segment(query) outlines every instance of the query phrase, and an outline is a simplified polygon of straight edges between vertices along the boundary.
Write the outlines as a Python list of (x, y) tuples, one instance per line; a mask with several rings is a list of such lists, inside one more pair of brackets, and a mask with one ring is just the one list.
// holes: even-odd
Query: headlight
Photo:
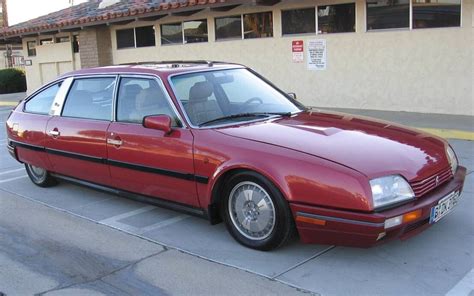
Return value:
[(372, 193), (374, 208), (378, 208), (383, 207), (400, 202), (414, 198), (414, 193), (411, 187), (408, 183), (402, 176), (398, 175), (392, 175), (371, 180), (370, 182)]
[(449, 146), (448, 145), (447, 152), (447, 157), (450, 164), (453, 175), (454, 175), (457, 170), (458, 166), (458, 161), (455, 153), (453, 149)]

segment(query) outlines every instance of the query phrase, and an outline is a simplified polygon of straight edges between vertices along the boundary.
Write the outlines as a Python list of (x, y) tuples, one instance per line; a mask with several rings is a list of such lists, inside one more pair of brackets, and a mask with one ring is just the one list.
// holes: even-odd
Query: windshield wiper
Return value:
[(290, 116), (293, 114), (290, 112), (256, 112), (252, 113), (242, 113), (225, 116), (210, 120), (199, 125), (201, 127), (212, 123), (221, 121), (231, 119), (246, 117), (263, 117), (275, 115), (284, 116)]

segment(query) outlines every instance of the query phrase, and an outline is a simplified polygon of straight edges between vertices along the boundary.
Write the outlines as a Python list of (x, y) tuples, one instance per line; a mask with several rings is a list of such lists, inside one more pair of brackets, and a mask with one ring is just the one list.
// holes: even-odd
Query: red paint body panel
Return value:
[[(49, 121), (46, 129), (47, 133), (45, 147), (49, 149), (72, 153), (88, 157), (93, 157), (99, 159), (107, 159), (106, 140), (106, 132), (110, 122), (106, 121), (90, 120), (55, 116)], [(51, 153), (47, 153), (52, 165), (52, 171), (60, 174), (110, 186), (112, 183), (108, 167), (105, 163), (95, 162), (73, 158)], [(60, 134), (57, 138), (48, 134), (51, 130), (57, 130)]]
[(446, 156), (446, 145), (444, 141), (435, 137), (391, 123), (343, 114), (324, 112), (305, 112), (288, 119), (284, 118), (267, 123), (255, 124), (232, 128), (218, 129), (223, 133), (237, 137), (266, 143), (302, 152), (339, 163), (352, 168), (366, 175), (369, 179), (392, 174), (400, 174), (410, 181), (423, 179), (449, 166)]
[[(118, 123), (114, 122), (109, 127), (108, 134), (110, 139), (119, 139), (123, 143), (119, 147), (112, 145), (107, 145), (108, 158), (113, 161), (117, 161), (154, 168), (169, 170), (186, 174), (194, 174), (192, 144), (193, 146), (193, 136), (189, 130), (183, 129), (175, 129), (167, 136), (165, 132), (152, 129), (148, 129), (139, 124)], [(114, 187), (138, 193), (170, 200), (194, 206), (199, 206), (196, 190), (196, 186), (194, 180), (187, 180), (110, 165), (110, 170)]]
[(356, 171), (329, 161), (298, 152), (292, 151), (285, 148), (251, 141), (228, 136), (213, 130), (195, 130), (195, 159), (196, 173), (201, 175), (212, 176), (208, 185), (198, 185), (199, 194), (202, 204), (209, 204), (212, 188), (219, 177), (231, 170), (244, 168), (258, 172), (270, 179), (291, 202), (297, 202), (324, 205), (331, 207), (349, 208), (368, 212), (372, 207), (371, 203), (366, 197), (370, 190), (365, 176)]
[[(12, 140), (39, 147), (44, 147), (46, 139), (45, 132), (47, 124), (51, 117), (46, 115), (41, 115), (18, 112), (16, 110), (22, 109), (23, 103), (21, 103), (6, 122), (8, 137)], [(23, 162), (49, 169), (53, 168), (52, 167), (46, 154), (41, 151), (34, 151), (19, 147), (16, 152), (18, 159)]]

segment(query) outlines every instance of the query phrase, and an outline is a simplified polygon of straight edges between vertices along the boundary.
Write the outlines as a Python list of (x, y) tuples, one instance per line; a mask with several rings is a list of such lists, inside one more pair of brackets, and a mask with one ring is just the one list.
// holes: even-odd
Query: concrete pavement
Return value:
[(301, 295), (299, 291), (286, 285), (234, 268), (211, 262), (158, 244), (69, 214), (29, 200), (17, 195), (0, 190), (0, 292), (10, 295), (156, 295), (248, 295), (257, 293), (263, 295)]

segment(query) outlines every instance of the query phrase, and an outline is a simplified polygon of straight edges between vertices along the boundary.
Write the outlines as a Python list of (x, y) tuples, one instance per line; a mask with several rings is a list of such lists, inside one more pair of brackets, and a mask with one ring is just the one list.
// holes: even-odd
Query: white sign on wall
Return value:
[(327, 54), (326, 39), (315, 39), (313, 40), (309, 40), (307, 48), (308, 48), (308, 58), (307, 65), (309, 70), (326, 70), (327, 58)]
[(294, 63), (303, 63), (304, 61), (304, 41), (302, 40), (296, 40), (292, 41), (292, 58)]

